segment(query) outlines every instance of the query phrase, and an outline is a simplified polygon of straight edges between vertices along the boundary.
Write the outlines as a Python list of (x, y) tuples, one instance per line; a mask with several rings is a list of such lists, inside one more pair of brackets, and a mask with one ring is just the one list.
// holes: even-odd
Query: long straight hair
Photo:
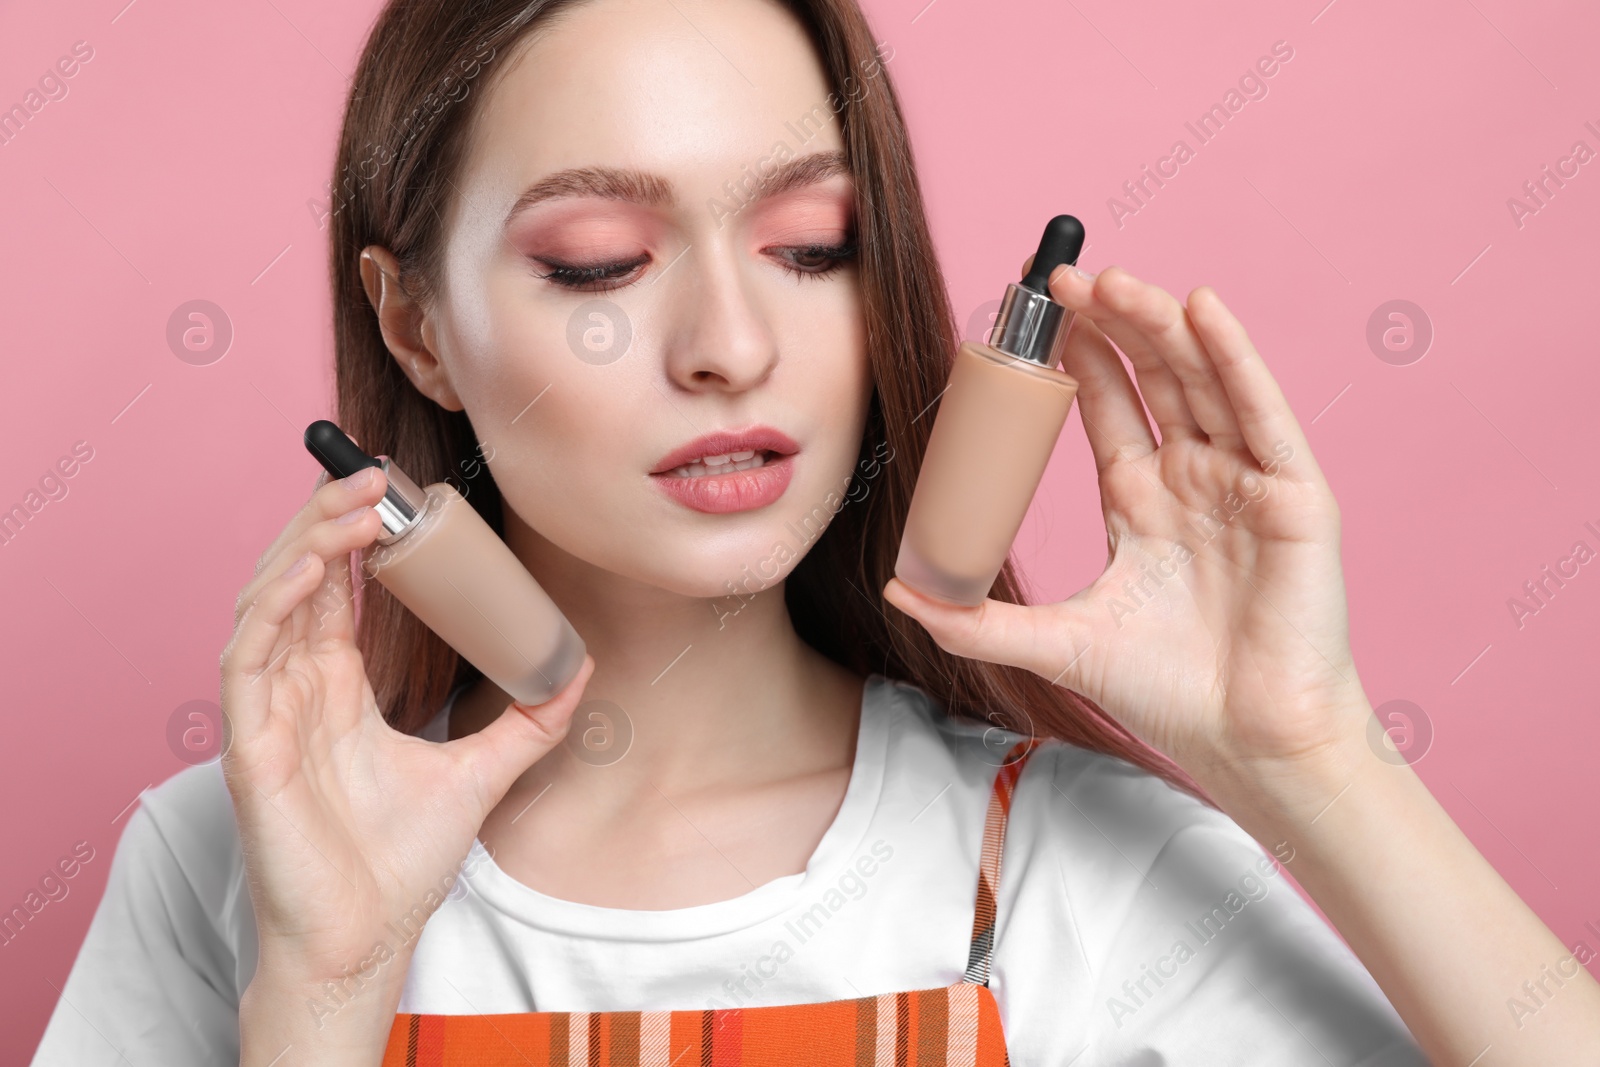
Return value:
[[(858, 264), (874, 393), (848, 498), (787, 578), (784, 597), (796, 632), (816, 650), (861, 675), (874, 672), (921, 687), (951, 715), (979, 719), (1028, 736), (1048, 736), (1124, 760), (1211, 804), (1190, 777), (1084, 697), (1025, 669), (956, 656), (940, 648), (922, 627), (879, 595), (891, 575), (910, 501), (959, 334), (931, 240), (904, 117), (881, 54), (856, 0), (774, 0), (805, 26), (833, 93), (856, 195)], [(416, 390), (387, 350), (359, 274), (359, 251), (371, 243), (388, 248), (398, 260), (402, 285), (421, 300), (437, 294), (443, 206), (449, 199), (472, 116), (495, 69), (524, 37), (583, 0), (391, 0), (378, 16), (366, 43), (348, 96), (332, 183), (330, 257), (339, 422), (369, 453), (389, 455), (420, 484), (452, 479), (496, 532), (503, 532), (500, 494), (477, 455), (478, 441), (465, 412), (450, 412)], [(390, 725), (407, 734), (419, 731), (455, 687), (480, 676), (475, 669), (375, 582), (362, 586), (356, 637), (379, 705)], [(996, 600), (1027, 604), (1013, 563), (1008, 558), (989, 594)]]

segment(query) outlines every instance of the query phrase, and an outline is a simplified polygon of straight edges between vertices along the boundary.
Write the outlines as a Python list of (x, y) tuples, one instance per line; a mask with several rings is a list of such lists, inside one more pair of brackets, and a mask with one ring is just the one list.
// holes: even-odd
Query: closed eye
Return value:
[[(645, 256), (629, 260), (589, 265), (569, 265), (547, 261), (550, 268), (546, 273), (535, 272), (535, 276), (572, 291), (600, 292), (616, 290), (632, 282), (627, 276), (649, 263), (651, 257)], [(853, 242), (836, 244), (816, 244), (772, 249), (779, 254), (780, 263), (786, 271), (800, 277), (821, 277), (834, 273), (856, 257), (859, 250)]]
[(831, 274), (844, 266), (858, 254), (858, 247), (852, 242), (831, 245), (810, 245), (779, 250), (792, 253), (799, 259), (810, 261), (819, 260), (821, 262), (803, 262), (787, 261), (784, 268), (802, 277), (819, 277)]
[(576, 291), (608, 291), (621, 287), (621, 284), (611, 284), (617, 279), (625, 276), (636, 268), (649, 262), (649, 256), (632, 260), (584, 266), (574, 266), (552, 263), (549, 272), (541, 274), (535, 271), (537, 277), (548, 280), (558, 286)]

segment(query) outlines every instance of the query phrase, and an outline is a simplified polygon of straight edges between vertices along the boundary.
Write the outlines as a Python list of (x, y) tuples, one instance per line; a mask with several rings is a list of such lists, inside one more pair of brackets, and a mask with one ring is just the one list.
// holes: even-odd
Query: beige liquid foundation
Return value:
[(369, 457), (332, 422), (320, 419), (305, 430), (305, 446), (333, 477), (345, 477), (367, 467), (381, 467), (388, 480), (386, 494), (375, 507), (383, 521), (383, 532), (365, 556), (362, 571), (382, 583), (417, 617), (512, 698), (527, 707), (543, 703), (559, 693), (580, 669), (587, 648), (568, 620), (501, 539), (456, 489), (443, 481), (421, 489), (387, 457)]
[(1008, 286), (986, 344), (966, 341), (959, 346), (920, 470), (901, 541), (894, 575), (923, 594), (968, 607), (985, 601), (1015, 539), (1076, 395), (1078, 382), (1057, 367), (1074, 313), (1048, 297), (1048, 276), (1059, 264), (1075, 264), (1084, 242), (1084, 226), (1074, 216), (1060, 214), (1049, 221), (1027, 276)]

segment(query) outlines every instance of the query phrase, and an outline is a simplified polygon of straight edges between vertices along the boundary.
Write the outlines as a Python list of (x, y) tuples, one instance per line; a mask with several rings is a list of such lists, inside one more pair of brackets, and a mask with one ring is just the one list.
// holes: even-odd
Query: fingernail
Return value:
[(350, 524), (359, 521), (364, 518), (367, 513), (373, 511), (370, 506), (365, 506), (355, 509), (340, 516), (335, 521), (336, 524)]
[(308, 552), (283, 572), (285, 577), (292, 576), (304, 571), (309, 565), (312, 553)]
[(347, 490), (357, 490), (365, 488), (373, 483), (375, 467), (366, 467), (342, 479), (342, 483)]
[(1075, 265), (1069, 269), (1079, 277), (1087, 281), (1093, 281), (1098, 275), (1094, 272), (1087, 272)]

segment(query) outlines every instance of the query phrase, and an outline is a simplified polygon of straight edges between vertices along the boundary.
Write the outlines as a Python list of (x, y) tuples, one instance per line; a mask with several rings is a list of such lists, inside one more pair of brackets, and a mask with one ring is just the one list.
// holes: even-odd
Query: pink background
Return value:
[[(1244, 322), (1290, 398), (1341, 501), (1356, 659), (1373, 704), (1403, 698), (1421, 707), (1435, 734), (1417, 770), (1470, 838), (1566, 943), (1600, 947), (1600, 868), (1595, 835), (1600, 562), (1587, 565), (1519, 630), (1506, 602), (1581, 539), (1600, 550), (1600, 476), (1592, 422), (1600, 368), (1591, 311), (1600, 270), (1600, 162), (1590, 162), (1519, 228), (1506, 202), (1580, 140), (1600, 151), (1600, 80), (1592, 56), (1600, 19), (1591, 4), (1481, 0), (1385, 5), (1355, 0), (1132, 5), (1109, 1), (870, 0), (867, 6), (909, 113), (938, 243), (962, 321), (1000, 293), (1052, 213), (1074, 212), (1088, 225), (1090, 269), (1117, 263), (1181, 296), (1209, 282)], [(0, 1061), (30, 1055), (98, 901), (118, 836), (140, 791), (183, 768), (166, 739), (175, 708), (217, 695), (216, 660), (231, 631), (234, 596), (318, 473), (297, 438), (330, 404), (325, 232), (319, 225), (343, 92), (376, 3), (72, 0), (0, 12), (0, 107), (16, 102), (80, 39), (95, 55), (0, 153), (0, 276), (7, 353), (0, 402), (0, 508), (10, 508), (80, 439), (94, 456), (0, 553), (7, 739), (0, 751), (0, 807), (6, 814), (0, 910), (10, 910), (81, 839), (96, 856), (0, 955), (8, 1001)], [(1059, 599), (1088, 582), (1103, 563), (1104, 539), (1083, 431), (1074, 413), (1017, 548), (1043, 594)], [(226, 356), (205, 367), (179, 361), (165, 340), (172, 310), (197, 297), (222, 306), (235, 332)], [(1420, 305), (1436, 332), (1426, 356), (1406, 366), (1380, 361), (1365, 340), (1369, 315), (1394, 298)], [(1295, 53), (1213, 141), (1201, 146), (1186, 128), (1280, 40)], [(1118, 229), (1106, 202), (1182, 137), (1196, 155)]]

